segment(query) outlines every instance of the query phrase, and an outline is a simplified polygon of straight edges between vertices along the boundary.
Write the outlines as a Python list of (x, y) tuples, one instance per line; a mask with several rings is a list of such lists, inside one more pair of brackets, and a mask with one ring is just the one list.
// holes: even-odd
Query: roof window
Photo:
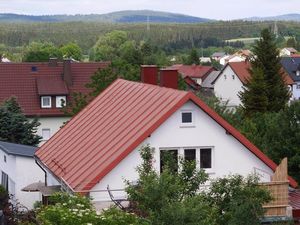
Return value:
[(37, 66), (32, 66), (31, 69), (32, 72), (37, 72), (38, 68), (37, 70)]

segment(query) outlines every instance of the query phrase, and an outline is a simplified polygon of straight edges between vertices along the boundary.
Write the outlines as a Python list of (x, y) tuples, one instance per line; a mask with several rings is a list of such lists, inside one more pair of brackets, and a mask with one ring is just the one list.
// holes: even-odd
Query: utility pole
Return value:
[(275, 21), (274, 24), (274, 34), (277, 39), (279, 35), (278, 34), (278, 30), (277, 21)]

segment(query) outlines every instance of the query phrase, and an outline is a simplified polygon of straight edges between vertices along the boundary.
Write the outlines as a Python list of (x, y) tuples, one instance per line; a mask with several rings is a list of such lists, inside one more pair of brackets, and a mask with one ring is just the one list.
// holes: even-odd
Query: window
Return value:
[(5, 154), (4, 157), (4, 162), (7, 162), (7, 158)]
[(297, 70), (296, 72), (296, 76), (300, 76), (300, 70)]
[(227, 76), (225, 74), (224, 77), (225, 81), (227, 78)]
[(36, 66), (32, 66), (31, 69), (32, 72), (37, 72), (37, 67)]
[(161, 150), (160, 153), (160, 172), (163, 172), (164, 168), (167, 166), (171, 171), (178, 172), (178, 150), (176, 149), (172, 150)]
[(193, 166), (196, 167), (197, 162), (196, 159), (196, 149), (184, 149), (184, 159), (189, 162), (194, 162)]
[(42, 136), (43, 140), (49, 140), (51, 136), (50, 129), (49, 128), (46, 128), (42, 129)]
[(66, 96), (56, 96), (56, 108), (61, 108), (66, 105)]
[(296, 88), (299, 89), (300, 89), (300, 84), (297, 84)]
[(2, 172), (1, 180), (1, 184), (5, 189), (6, 190), (8, 191), (8, 175), (6, 173)]
[(210, 148), (202, 148), (204, 149), (200, 149), (200, 168), (207, 169), (211, 169), (212, 167), (212, 149)]
[(41, 108), (51, 108), (51, 96), (42, 96), (41, 99)]
[(182, 123), (184, 124), (188, 123), (192, 123), (192, 112), (182, 112)]
[(235, 75), (232, 75), (232, 79), (234, 80), (235, 79)]

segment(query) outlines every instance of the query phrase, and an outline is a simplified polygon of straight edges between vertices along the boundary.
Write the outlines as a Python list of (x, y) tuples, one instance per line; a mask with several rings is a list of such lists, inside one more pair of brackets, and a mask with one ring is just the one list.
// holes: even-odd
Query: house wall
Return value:
[[(50, 129), (50, 136), (52, 136), (60, 129), (63, 124), (69, 120), (70, 120), (70, 117), (42, 117), (38, 119), (41, 124), (38, 128), (37, 133), (40, 136), (42, 136), (42, 129)], [(46, 142), (48, 140), (43, 139), (40, 144), (40, 146)]]
[(34, 158), (32, 157), (26, 157), (16, 156), (16, 182), (15, 180), (16, 186), (16, 199), (23, 205), (30, 209), (33, 207), (34, 202), (39, 201), (41, 200), (41, 196), (39, 192), (25, 192), (21, 191), (21, 189), (28, 185), (39, 181), (44, 182), (44, 178), (45, 174), (44, 173), (41, 169), (35, 162)]
[[(10, 194), (14, 195), (14, 200), (15, 200), (30, 209), (32, 208), (34, 202), (41, 199), (39, 193), (34, 193), (24, 192), (20, 190), (30, 184), (36, 182), (44, 180), (44, 174), (42, 170), (36, 165), (33, 157), (26, 157), (6, 154), (4, 151), (0, 150), (0, 172), (4, 172), (8, 175), (9, 179), (9, 186), (8, 184)], [(4, 159), (4, 155), (6, 155), (7, 161), (5, 164)], [(0, 176), (2, 176), (2, 173), (0, 173)], [(0, 181), (1, 183), (1, 178)]]
[[(141, 145), (148, 144), (155, 149), (154, 162), (154, 166), (159, 172), (160, 164), (160, 149), (186, 147), (184, 148), (201, 147), (212, 147), (213, 151), (213, 169), (209, 171), (210, 178), (220, 177), (226, 175), (238, 173), (242, 175), (246, 175), (255, 171), (261, 175), (262, 181), (269, 181), (273, 171), (234, 138), (230, 135), (226, 134), (225, 130), (192, 102), (188, 102), (180, 109), (176, 112), (137, 148), (124, 159), (108, 174), (91, 190), (90, 194), (95, 202), (111, 200), (106, 190), (108, 184), (115, 198), (124, 197), (125, 191), (112, 191), (125, 188), (124, 180), (134, 181), (139, 178), (135, 169), (142, 162), (138, 150)], [(181, 110), (191, 110), (194, 115), (194, 126), (190, 127), (181, 127)]]
[(300, 100), (300, 82), (295, 82), (297, 83), (293, 84), (292, 89), (293, 99), (296, 100)]
[[(238, 93), (243, 90), (242, 89), (243, 85), (239, 78), (238, 77), (231, 68), (230, 66), (227, 66), (222, 72), (219, 76), (217, 80), (215, 81), (214, 88), (215, 95), (223, 102), (229, 101), (228, 102), (228, 106), (233, 107), (237, 106), (241, 104), (241, 102), (238, 96)], [(233, 76), (234, 74), (234, 78), (233, 80)], [(226, 80), (225, 78), (226, 75)]]

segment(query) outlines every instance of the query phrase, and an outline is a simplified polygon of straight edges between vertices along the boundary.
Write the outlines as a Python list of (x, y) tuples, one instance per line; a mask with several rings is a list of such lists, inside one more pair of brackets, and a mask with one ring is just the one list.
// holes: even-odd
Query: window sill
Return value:
[(180, 128), (194, 128), (197, 127), (193, 124), (187, 125), (189, 124), (184, 124), (180, 125)]

